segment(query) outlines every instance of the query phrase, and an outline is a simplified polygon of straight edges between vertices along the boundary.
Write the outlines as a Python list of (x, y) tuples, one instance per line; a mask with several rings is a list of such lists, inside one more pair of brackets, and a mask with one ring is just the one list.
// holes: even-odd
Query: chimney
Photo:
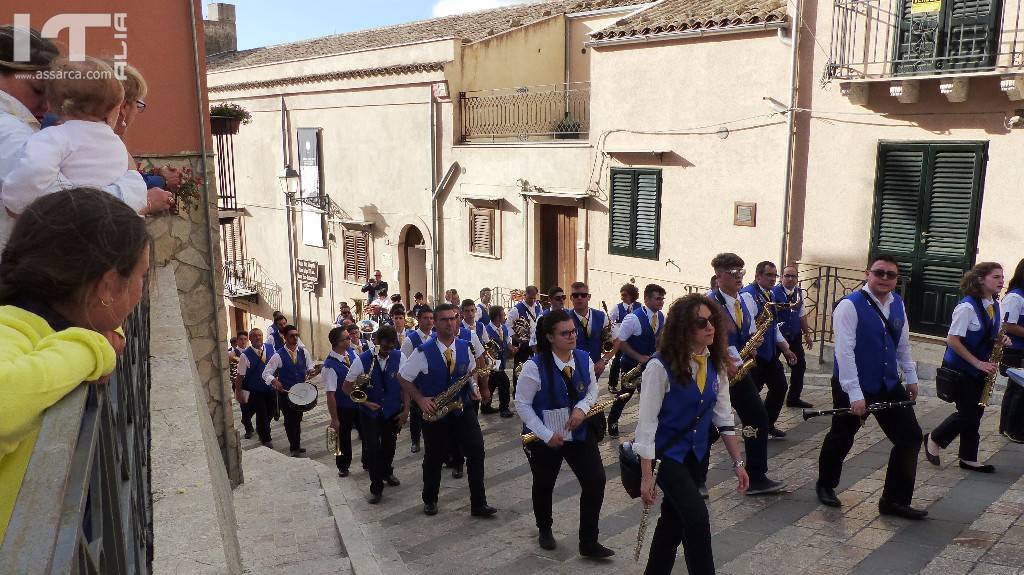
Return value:
[(237, 50), (236, 20), (235, 5), (226, 3), (211, 3), (207, 5), (209, 19), (204, 20), (206, 51), (208, 55)]

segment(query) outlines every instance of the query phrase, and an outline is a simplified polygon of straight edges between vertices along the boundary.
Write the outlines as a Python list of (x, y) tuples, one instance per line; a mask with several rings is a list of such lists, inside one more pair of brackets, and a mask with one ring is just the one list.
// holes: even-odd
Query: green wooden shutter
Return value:
[(874, 251), (892, 254), (898, 258), (902, 256), (910, 256), (915, 250), (918, 233), (918, 219), (920, 208), (921, 185), (925, 158), (925, 149), (907, 149), (884, 144), (880, 147), (879, 160), (879, 175), (877, 184)]
[(609, 254), (633, 256), (633, 207), (635, 203), (634, 175), (632, 170), (613, 170), (611, 172), (611, 194), (609, 214)]
[(660, 171), (638, 171), (636, 175), (636, 182), (637, 198), (635, 214), (636, 221), (634, 233), (634, 256), (649, 259), (658, 259), (660, 243), (660, 205), (661, 175)]
[(936, 57), (941, 55), (940, 36), (940, 21), (941, 11), (929, 13), (912, 13), (912, 0), (899, 0), (900, 11), (895, 40), (893, 70), (894, 75), (910, 75), (934, 70), (936, 66)]
[(997, 42), (1000, 29), (1001, 9), (1001, 0), (946, 0), (946, 42), (946, 55), (948, 59), (944, 68), (951, 69), (970, 69), (989, 68), (994, 65)]
[(660, 248), (660, 210), (661, 176), (660, 170), (641, 169), (612, 169), (610, 174), (611, 186), (611, 194), (609, 212), (609, 253), (648, 259), (658, 259)]

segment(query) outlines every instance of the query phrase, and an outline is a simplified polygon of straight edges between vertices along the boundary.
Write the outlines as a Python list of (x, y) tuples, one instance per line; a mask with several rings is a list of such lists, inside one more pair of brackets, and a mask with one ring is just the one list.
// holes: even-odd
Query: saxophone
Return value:
[[(1003, 340), (1005, 336), (1007, 323), (1004, 318), (997, 336), (991, 353), (988, 362), (997, 366), (1001, 363), (1004, 349)], [(991, 374), (987, 374), (985, 378), (981, 396), (979, 400), (978, 405), (983, 408), (988, 406), (990, 399), (998, 373), (998, 369)]]
[(601, 304), (603, 312), (605, 313), (605, 320), (601, 335), (601, 347), (602, 353), (610, 353), (614, 348), (613, 339), (611, 333), (611, 324), (610, 317), (606, 303), (602, 300)]
[(740, 357), (744, 360), (743, 364), (734, 376), (730, 380), (730, 386), (734, 385), (746, 377), (756, 364), (756, 352), (763, 342), (766, 335), (772, 326), (774, 321), (774, 314), (771, 307), (779, 305), (769, 301), (765, 303), (763, 310), (756, 319), (755, 326), (755, 332), (740, 351)]
[[(601, 413), (616, 403), (621, 402), (627, 402), (634, 391), (629, 391), (618, 396), (600, 401), (589, 409), (584, 418), (585, 420), (595, 416)], [(539, 440), (538, 436), (532, 432), (530, 432), (522, 435), (522, 443), (524, 448), (531, 443)]]
[(441, 420), (451, 412), (463, 409), (463, 403), (458, 397), (463, 388), (467, 384), (477, 375), (487, 374), (491, 367), (487, 366), (482, 368), (472, 368), (468, 372), (439, 394), (433, 397), (435, 407), (434, 414), (422, 413), (423, 420), (434, 422)]

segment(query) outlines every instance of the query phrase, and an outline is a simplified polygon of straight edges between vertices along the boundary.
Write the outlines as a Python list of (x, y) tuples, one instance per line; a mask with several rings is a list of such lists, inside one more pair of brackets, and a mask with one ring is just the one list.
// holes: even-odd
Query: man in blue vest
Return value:
[[(246, 392), (248, 396), (246, 403), (250, 417), (255, 416), (256, 423), (255, 428), (261, 443), (272, 448), (270, 425), (270, 419), (274, 409), (274, 390), (263, 382), (262, 376), (266, 363), (275, 354), (272, 345), (263, 341), (262, 330), (255, 328), (248, 333), (248, 347), (239, 353), (236, 374), (236, 388)], [(246, 438), (252, 437), (251, 419), (246, 427)], [(246, 425), (245, 412), (243, 410), (243, 425)]]
[(595, 376), (599, 379), (614, 354), (614, 349), (607, 352), (602, 351), (602, 334), (609, 325), (609, 319), (603, 311), (591, 308), (589, 305), (591, 297), (587, 284), (583, 282), (574, 282), (571, 286), (570, 296), (573, 310), (570, 315), (577, 330), (576, 348), (584, 351), (589, 355), (594, 366)]
[(516, 371), (520, 364), (524, 363), (532, 357), (533, 352), (528, 343), (535, 334), (537, 323), (543, 312), (542, 307), (538, 301), (539, 291), (536, 286), (531, 285), (526, 287), (523, 300), (518, 302), (507, 311), (507, 322), (510, 332), (514, 332), (514, 324), (521, 318), (525, 318), (529, 323), (529, 330), (525, 337), (519, 342), (520, 337), (515, 337), (519, 350), (513, 359), (513, 379), (512, 383), (514, 389), (517, 380)]
[(492, 306), (489, 310), (488, 316), (490, 320), (486, 327), (487, 340), (496, 342), (500, 350), (497, 364), (488, 379), (488, 387), (493, 397), (493, 391), (498, 390), (499, 400), (499, 407), (496, 409), (492, 407), (491, 402), (484, 402), (481, 406), (481, 412), (486, 414), (498, 412), (502, 418), (509, 418), (513, 416), (510, 410), (510, 382), (506, 371), (506, 357), (515, 355), (518, 351), (518, 346), (513, 344), (511, 334), (508, 327), (505, 323), (505, 312), (503, 306)]
[[(620, 302), (609, 311), (609, 319), (612, 323), (612, 332), (613, 340), (617, 337), (618, 329), (625, 317), (642, 305), (639, 301), (639, 291), (635, 284), (627, 283), (620, 288)], [(610, 392), (617, 395), (622, 353), (617, 347), (609, 368), (609, 379), (608, 384)]]
[(336, 455), (336, 464), (340, 477), (348, 477), (352, 456), (351, 431), (358, 426), (358, 407), (342, 389), (346, 377), (357, 356), (355, 352), (350, 346), (349, 332), (344, 327), (335, 327), (329, 333), (328, 338), (333, 349), (325, 360), (322, 371), (329, 413), (331, 418), (330, 426), (338, 433), (338, 439), (340, 455)]
[(804, 290), (798, 285), (798, 268), (791, 264), (783, 269), (782, 282), (772, 289), (773, 301), (785, 304), (785, 306), (776, 309), (776, 314), (782, 334), (797, 358), (797, 362), (791, 366), (789, 390), (785, 401), (786, 407), (809, 408), (813, 405), (801, 399), (806, 369), (805, 350), (812, 350), (813, 342), (807, 319), (809, 311), (806, 307)]
[[(432, 307), (422, 303), (415, 312), (418, 324), (417, 329), (407, 330), (406, 335), (401, 347), (401, 351), (404, 357), (408, 358), (414, 351), (431, 337), (434, 325), (434, 313)], [(418, 453), (420, 449), (420, 444), (422, 425), (422, 413), (418, 405), (414, 402), (410, 402), (410, 421), (411, 453)], [(420, 299), (422, 300), (422, 293)]]
[(346, 377), (344, 388), (345, 394), (351, 394), (357, 378), (365, 373), (371, 378), (362, 388), (367, 400), (359, 405), (359, 414), (362, 431), (362, 446), (370, 476), (370, 493), (368, 501), (371, 505), (381, 502), (385, 481), (389, 486), (399, 486), (400, 482), (394, 474), (393, 462), (398, 433), (408, 418), (406, 400), (397, 377), (403, 360), (401, 352), (397, 350), (397, 334), (393, 326), (383, 326), (376, 333), (377, 346), (375, 352), (364, 352), (355, 360)]
[[(616, 340), (622, 353), (620, 370), (623, 377), (635, 367), (640, 366), (641, 372), (657, 348), (657, 341), (664, 328), (665, 316), (661, 310), (664, 306), (666, 290), (658, 284), (648, 284), (643, 291), (644, 304), (625, 317), (616, 336)], [(608, 436), (619, 437), (618, 422), (626, 402), (621, 401), (613, 404), (608, 417)], [(639, 381), (636, 389), (639, 391)]]
[[(871, 258), (866, 277), (866, 285), (842, 299), (833, 312), (833, 328), (835, 340), (834, 373), (832, 379), (833, 402), (836, 408), (849, 408), (852, 415), (836, 415), (822, 445), (819, 461), (819, 472), (816, 488), (818, 499), (827, 506), (840, 507), (842, 503), (834, 492), (840, 481), (843, 462), (852, 447), (855, 435), (868, 415), (868, 404), (916, 399), (918, 392), (916, 365), (911, 356), (908, 321), (902, 299), (894, 291), (899, 275), (898, 263), (892, 256), (879, 254)], [(873, 412), (880, 427), (893, 444), (881, 497), (878, 504), (880, 513), (914, 519), (926, 517), (927, 511), (910, 507), (914, 489), (918, 456), (923, 440), (922, 431), (912, 407), (900, 407)], [(899, 374), (900, 368), (907, 380), (904, 386)]]
[(314, 363), (305, 348), (299, 346), (299, 332), (294, 325), (286, 325), (281, 331), (287, 343), (271, 357), (263, 372), (263, 380), (277, 391), (279, 403), (284, 417), (284, 426), (289, 442), (291, 455), (296, 458), (307, 451), (301, 447), (301, 424), (303, 413), (294, 407), (289, 400), (287, 392), (294, 385), (302, 382), (314, 373)]
[(478, 321), (486, 325), (486, 324), (490, 323), (489, 311), (491, 304), (491, 288), (485, 287), (480, 290), (479, 303), (476, 304), (477, 310), (476, 316)]
[(286, 343), (284, 338), (283, 329), (287, 324), (287, 318), (279, 311), (274, 311), (272, 317), (274, 322), (267, 328), (267, 342), (273, 346), (275, 351), (281, 349)]
[[(441, 469), (449, 448), (449, 438), (454, 437), (466, 459), (471, 503), (471, 514), (475, 517), (491, 517), (497, 510), (487, 504), (484, 482), (484, 443), (476, 413), (470, 406), (471, 399), (480, 399), (479, 391), (471, 381), (468, 385), (464, 385), (457, 394), (464, 408), (455, 409), (437, 421), (423, 421), (423, 431), (425, 445), (422, 497), (425, 515), (432, 516), (438, 513), (437, 501), (440, 484)], [(455, 305), (441, 304), (435, 311), (436, 334), (414, 352), (400, 369), (400, 382), (408, 397), (419, 405), (425, 417), (434, 415), (437, 408), (434, 398), (458, 382), (476, 367), (482, 366), (479, 356), (474, 360), (469, 343), (456, 337), (458, 321)]]

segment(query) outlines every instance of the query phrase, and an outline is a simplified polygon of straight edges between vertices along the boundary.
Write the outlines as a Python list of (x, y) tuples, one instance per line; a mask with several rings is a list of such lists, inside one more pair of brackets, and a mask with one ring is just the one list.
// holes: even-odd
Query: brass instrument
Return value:
[[(988, 361), (998, 367), (1001, 363), (1004, 349), (1003, 340), (1005, 336), (1008, 316), (1003, 319)], [(981, 396), (978, 405), (981, 407), (987, 407), (999, 372), (998, 369), (991, 374), (987, 374), (985, 378)]]
[(490, 371), (498, 371), (501, 359), (501, 349), (499, 344), (493, 339), (484, 344), (485, 360)]
[(488, 367), (470, 369), (468, 372), (439, 394), (433, 397), (435, 408), (434, 414), (423, 413), (422, 416), (425, 421), (435, 422), (441, 420), (451, 412), (463, 409), (463, 403), (458, 397), (463, 388), (476, 376), (486, 374), (491, 370)]
[(336, 456), (340, 456), (341, 452), (338, 432), (332, 427), (328, 426), (326, 429), (326, 448), (328, 452), (332, 452)]
[(639, 364), (621, 375), (619, 383), (620, 387), (624, 390), (630, 391), (631, 390), (635, 390), (641, 380), (644, 364)]
[[(633, 392), (630, 391), (619, 396), (603, 400), (598, 402), (588, 410), (584, 419), (588, 419), (601, 413), (616, 403), (621, 402), (625, 402), (629, 400)], [(539, 440), (538, 436), (532, 432), (530, 432), (522, 435), (522, 443), (524, 448), (531, 443)]]
[(518, 379), (523, 368), (525, 364), (525, 362), (518, 365), (517, 365), (513, 371), (513, 378)]
[(364, 306), (366, 302), (361, 299), (357, 298), (351, 298), (354, 303), (352, 307), (352, 315), (356, 320), (363, 319), (364, 310)]
[(531, 321), (525, 317), (519, 317), (513, 322), (512, 327), (513, 335), (518, 339), (524, 342), (528, 342), (530, 339), (530, 335)]
[(601, 304), (603, 312), (605, 313), (605, 321), (601, 335), (601, 347), (602, 353), (611, 353), (614, 349), (614, 344), (611, 332), (611, 324), (610, 315), (606, 303), (602, 300)]
[(417, 330), (419, 326), (418, 321), (416, 317), (410, 315), (406, 317), (406, 329)]
[(350, 395), (351, 400), (355, 403), (359, 404), (364, 403), (368, 400), (368, 396), (366, 390), (372, 388), (372, 370), (377, 366), (378, 357), (374, 354), (370, 369), (356, 377), (353, 383), (353, 389)]
[(755, 332), (740, 351), (740, 357), (744, 360), (743, 364), (734, 376), (729, 381), (730, 386), (734, 385), (746, 377), (756, 364), (756, 352), (763, 342), (766, 335), (773, 325), (774, 317), (773, 306), (780, 305), (770, 301), (765, 303), (762, 311), (755, 320)]

